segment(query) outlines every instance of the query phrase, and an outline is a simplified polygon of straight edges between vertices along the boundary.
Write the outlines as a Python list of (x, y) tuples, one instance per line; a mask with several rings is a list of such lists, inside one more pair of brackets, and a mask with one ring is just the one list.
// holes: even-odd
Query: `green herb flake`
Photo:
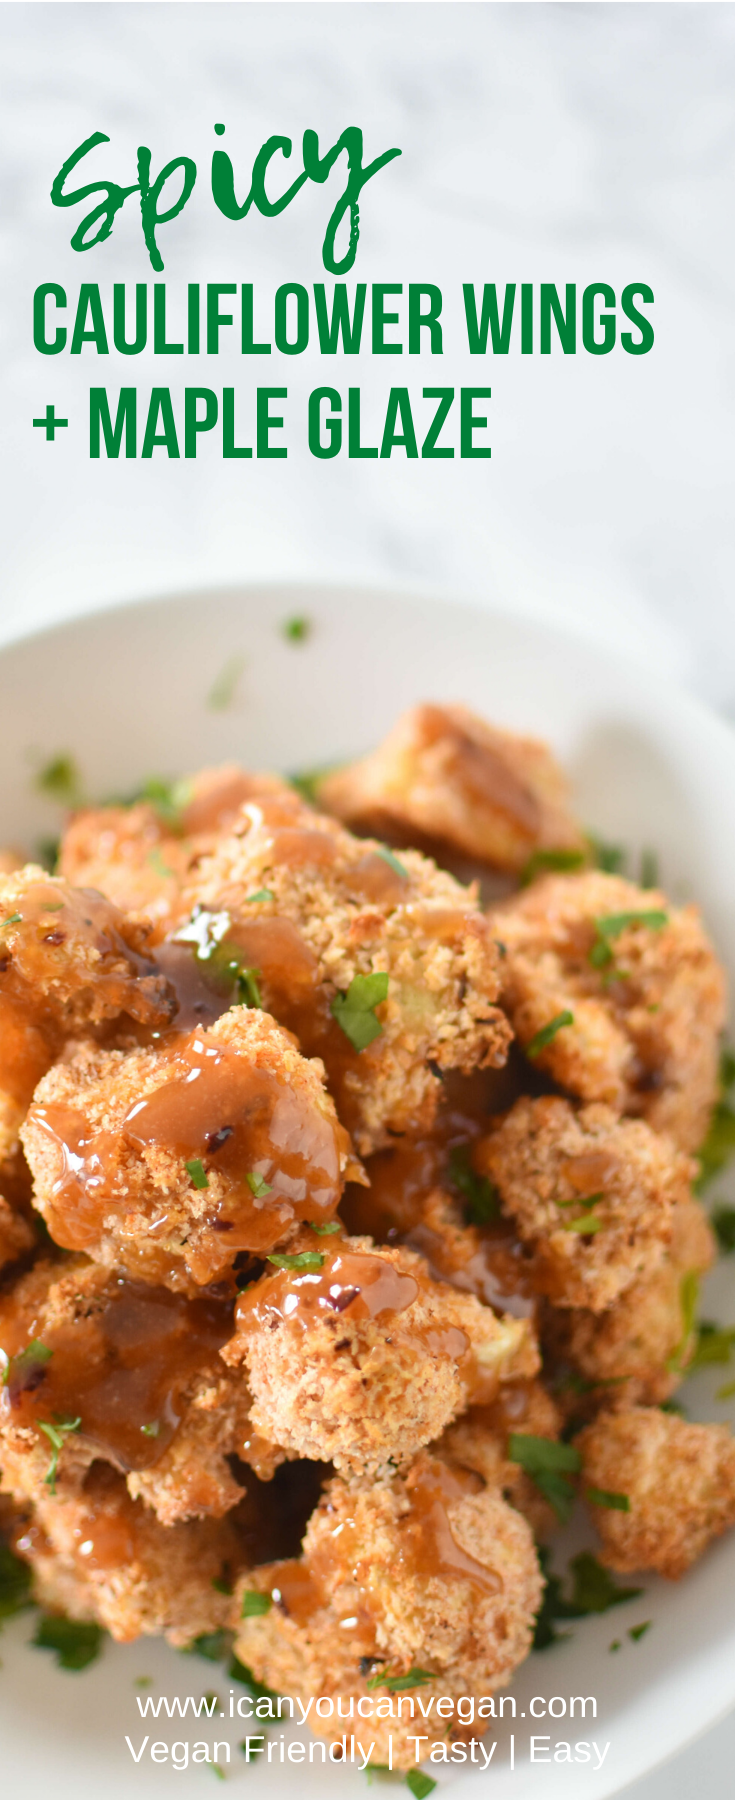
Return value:
[(283, 621), (281, 628), (282, 635), (288, 641), (294, 643), (304, 642), (310, 635), (313, 627), (310, 619), (304, 615), (292, 617)]
[(206, 704), (209, 710), (219, 712), (227, 710), (234, 701), (239, 681), (245, 667), (245, 658), (239, 655), (232, 655), (225, 663), (213, 683), (207, 696)]
[(646, 1634), (651, 1627), (652, 1621), (649, 1620), (629, 1629), (627, 1635), (632, 1641), (637, 1642)]
[(53, 1354), (52, 1350), (35, 1337), (24, 1349), (6, 1362), (3, 1375), (3, 1386), (11, 1388), (15, 1393), (19, 1394), (37, 1385), (39, 1376)]
[(657, 889), (659, 880), (658, 857), (653, 850), (644, 848), (641, 853), (639, 884), (643, 890)]
[(56, 1654), (59, 1666), (65, 1670), (81, 1671), (95, 1661), (101, 1652), (104, 1634), (99, 1624), (72, 1620), (62, 1615), (43, 1614), (32, 1642), (34, 1647), (50, 1650)]
[(323, 1266), (325, 1259), (325, 1254), (313, 1251), (307, 1251), (299, 1253), (291, 1254), (271, 1254), (265, 1259), (280, 1268), (292, 1270), (314, 1270), (319, 1269)]
[(572, 1220), (564, 1222), (563, 1230), (574, 1232), (579, 1235), (594, 1235), (603, 1228), (603, 1221), (590, 1212)]
[(625, 1512), (630, 1512), (630, 1504), (629, 1497), (625, 1494), (613, 1491), (599, 1489), (595, 1487), (588, 1487), (586, 1491), (586, 1498), (590, 1503), (599, 1507)]
[(607, 842), (589, 833), (588, 839), (593, 856), (595, 866), (603, 872), (614, 874), (620, 873), (625, 866), (626, 854), (624, 847)]
[(621, 1648), (621, 1640), (617, 1639), (611, 1642), (609, 1646), (609, 1652), (618, 1652)]
[(246, 897), (246, 904), (251, 903), (258, 903), (272, 901), (275, 897), (273, 891), (268, 888), (262, 888), (251, 894)]
[(309, 1228), (318, 1235), (331, 1235), (339, 1232), (342, 1228), (340, 1220), (336, 1219), (322, 1224), (309, 1220)]
[(618, 1587), (608, 1572), (590, 1552), (582, 1551), (571, 1559), (570, 1567), (573, 1577), (572, 1603), (577, 1609), (577, 1616), (604, 1612), (633, 1598), (638, 1598), (644, 1589)]
[(271, 1611), (273, 1603), (272, 1596), (268, 1593), (250, 1590), (245, 1592), (243, 1596), (241, 1611), (241, 1617), (246, 1618), (263, 1616)]
[(450, 1181), (460, 1192), (465, 1199), (464, 1214), (465, 1222), (469, 1225), (482, 1226), (497, 1220), (501, 1217), (500, 1197), (497, 1189), (489, 1179), (476, 1173), (470, 1162), (470, 1152), (468, 1146), (453, 1150), (449, 1158), (448, 1173)]
[(43, 837), (37, 841), (33, 860), (51, 874), (55, 874), (57, 870), (60, 851), (60, 838)]
[(715, 1398), (719, 1401), (727, 1400), (735, 1394), (735, 1382), (728, 1382), (719, 1388), (716, 1392)]
[(2, 921), (2, 928), (20, 923), (22, 920), (22, 915), (18, 912), (16, 912), (11, 915)]
[(699, 1325), (694, 1353), (687, 1365), (687, 1376), (694, 1374), (704, 1367), (712, 1365), (725, 1365), (730, 1362), (735, 1336), (735, 1328), (719, 1327), (709, 1321), (702, 1321)]
[(680, 1285), (680, 1306), (682, 1322), (682, 1336), (674, 1352), (666, 1365), (668, 1372), (676, 1374), (680, 1371), (694, 1330), (699, 1293), (699, 1278), (695, 1271), (688, 1271), (682, 1278)]
[(160, 1432), (160, 1421), (154, 1421), (141, 1426), (141, 1433), (151, 1439), (157, 1438)]
[(525, 1050), (526, 1057), (534, 1061), (553, 1040), (561, 1029), (571, 1026), (574, 1022), (574, 1014), (568, 1010), (564, 1010), (553, 1018), (533, 1036)]
[(262, 999), (258, 981), (259, 971), (253, 968), (241, 966), (233, 963), (232, 967), (236, 972), (237, 1004), (242, 1004), (260, 1010), (262, 1009)]
[(406, 881), (410, 880), (409, 874), (404, 865), (396, 855), (386, 845), (378, 845), (376, 848), (376, 854), (380, 856), (389, 867), (402, 879)]
[(711, 1222), (715, 1232), (720, 1250), (725, 1254), (730, 1254), (735, 1248), (735, 1207), (719, 1207), (711, 1216)]
[(550, 872), (571, 873), (583, 867), (587, 859), (583, 850), (563, 849), (536, 849), (531, 853), (520, 875), (521, 886), (527, 886), (540, 874)]
[(153, 1678), (144, 1674), (134, 1679), (133, 1686), (143, 1689), (151, 1687), (153, 1684)]
[(149, 777), (133, 797), (133, 802), (141, 800), (151, 805), (162, 822), (173, 827), (180, 827), (184, 813), (190, 804), (193, 797), (193, 786), (191, 781), (187, 779), (169, 781), (159, 777)]
[(36, 775), (35, 784), (37, 790), (60, 804), (71, 807), (80, 806), (82, 799), (82, 784), (77, 766), (72, 755), (62, 753), (52, 758)]
[(660, 909), (631, 911), (597, 917), (594, 921), (595, 940), (589, 952), (589, 961), (592, 966), (598, 968), (606, 966), (614, 959), (610, 945), (626, 930), (636, 925), (641, 925), (652, 931), (660, 931), (670, 922), (668, 913)]
[(224, 1771), (217, 1761), (210, 1762), (208, 1758), (206, 1765), (211, 1771), (215, 1777), (221, 1781), (226, 1779)]
[(161, 850), (157, 845), (154, 849), (149, 852), (146, 860), (148, 864), (158, 876), (164, 879), (172, 879), (174, 875), (174, 871), (166, 862)]
[(382, 1026), (375, 1016), (375, 1008), (387, 999), (389, 984), (388, 972), (376, 972), (368, 975), (355, 975), (346, 993), (338, 993), (331, 1002), (331, 1012), (337, 1023), (356, 1051), (360, 1053), (382, 1033)]
[(208, 1188), (209, 1184), (208, 1176), (202, 1161), (198, 1157), (186, 1162), (185, 1166), (195, 1189), (200, 1190)]
[(418, 1768), (412, 1768), (406, 1773), (405, 1782), (415, 1800), (427, 1800), (427, 1796), (432, 1792), (437, 1785), (436, 1781)]
[(722, 1172), (735, 1154), (735, 1112), (724, 1097), (728, 1089), (724, 1089), (713, 1110), (706, 1137), (697, 1154), (700, 1167), (695, 1186), (696, 1192), (701, 1194), (714, 1178)]
[(82, 1418), (78, 1418), (68, 1421), (58, 1420), (55, 1424), (37, 1420), (39, 1430), (44, 1433), (52, 1447), (52, 1457), (44, 1481), (44, 1485), (48, 1486), (51, 1497), (56, 1497), (56, 1478), (58, 1470), (59, 1455), (64, 1445), (66, 1436), (75, 1432), (80, 1428)]
[(223, 1577), (214, 1577), (211, 1582), (212, 1589), (221, 1595), (228, 1597), (232, 1597), (234, 1590), (232, 1584)]
[(273, 1191), (272, 1185), (268, 1183), (262, 1175), (256, 1171), (251, 1171), (246, 1173), (246, 1180), (255, 1198), (260, 1199), (264, 1198)]
[[(230, 1680), (235, 1681), (246, 1687), (254, 1700), (265, 1699), (275, 1702), (278, 1697), (274, 1690), (269, 1688), (257, 1680), (252, 1671), (235, 1656), (231, 1657), (227, 1671)], [(268, 1722), (263, 1720), (263, 1724)]]
[(578, 1611), (564, 1596), (561, 1578), (551, 1569), (551, 1552), (548, 1546), (539, 1546), (538, 1556), (545, 1582), (541, 1605), (536, 1616), (533, 1643), (534, 1650), (542, 1651), (569, 1637), (571, 1633), (556, 1631), (556, 1624), (560, 1621), (578, 1617)]
[(383, 1674), (379, 1674), (369, 1679), (367, 1683), (368, 1690), (384, 1687), (390, 1692), (404, 1692), (422, 1686), (435, 1679), (434, 1673), (417, 1667), (412, 1667), (406, 1674), (392, 1677)]
[(522, 1468), (552, 1507), (561, 1523), (568, 1522), (574, 1504), (575, 1490), (569, 1476), (580, 1472), (582, 1464), (581, 1455), (573, 1446), (530, 1434), (511, 1433), (508, 1442), (508, 1458)]
[(233, 1639), (232, 1633), (224, 1628), (220, 1628), (211, 1632), (201, 1634), (187, 1646), (185, 1653), (198, 1655), (211, 1662), (220, 1662), (231, 1653)]
[(0, 1621), (10, 1618), (31, 1604), (31, 1586), (32, 1576), (30, 1567), (15, 1555), (8, 1545), (0, 1540)]

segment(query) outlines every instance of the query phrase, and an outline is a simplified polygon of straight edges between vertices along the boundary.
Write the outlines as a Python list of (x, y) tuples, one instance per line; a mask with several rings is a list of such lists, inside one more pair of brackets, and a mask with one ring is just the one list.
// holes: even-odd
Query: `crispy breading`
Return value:
[[(619, 1111), (644, 1117), (654, 1129), (667, 1133), (682, 1150), (695, 1151), (704, 1138), (718, 1090), (718, 1037), (725, 1020), (725, 980), (695, 906), (674, 909), (661, 891), (643, 889), (619, 877), (592, 870), (575, 876), (548, 876), (491, 913), (493, 928), (506, 947), (503, 970), (503, 1000), (523, 1048), (567, 1010), (574, 1016), (538, 1052), (535, 1064), (581, 1100), (606, 1102)], [(617, 929), (617, 922), (632, 913), (638, 919)]]
[(17, 1145), (19, 1128), (37, 1082), (51, 1065), (66, 1040), (80, 1030), (123, 1015), (155, 1029), (169, 1022), (176, 1006), (173, 993), (147, 954), (146, 933), (131, 925), (116, 908), (99, 893), (75, 888), (32, 864), (0, 879), (0, 1160), (10, 1155)]
[(426, 842), (443, 845), (502, 871), (520, 872), (535, 850), (570, 850), (584, 853), (586, 845), (570, 809), (567, 781), (546, 743), (495, 728), (461, 705), (443, 706), (423, 704), (403, 714), (377, 749), (361, 760), (331, 773), (317, 782), (318, 803), (354, 829), (388, 837), (402, 845)]
[(509, 1436), (513, 1433), (558, 1440), (563, 1421), (561, 1412), (540, 1380), (510, 1382), (503, 1386), (494, 1402), (487, 1406), (474, 1407), (447, 1429), (435, 1447), (436, 1452), (451, 1463), (456, 1463), (480, 1474), (488, 1487), (495, 1487), (527, 1520), (536, 1538), (544, 1540), (558, 1527), (559, 1522), (552, 1508), (519, 1464), (510, 1460), (508, 1453)]
[(15, 1262), (32, 1249), (36, 1240), (32, 1225), (24, 1216), (14, 1211), (6, 1199), (0, 1193), (0, 1269)]
[[(422, 1454), (405, 1477), (357, 1490), (337, 1479), (329, 1484), (306, 1530), (303, 1560), (259, 1569), (239, 1585), (235, 1617), (241, 1610), (243, 1587), (278, 1597), (266, 1615), (245, 1617), (237, 1626), (236, 1654), (269, 1686), (306, 1699), (313, 1694), (356, 1699), (373, 1691), (375, 1712), (369, 1718), (369, 1739), (375, 1742), (374, 1761), (385, 1761), (388, 1733), (392, 1733), (394, 1765), (407, 1768), (416, 1754), (408, 1739), (417, 1730), (407, 1696), (399, 1717), (377, 1716), (381, 1673), (389, 1680), (416, 1669), (433, 1673), (435, 1680), (419, 1684), (423, 1705), (434, 1695), (483, 1694), (504, 1683), (528, 1651), (543, 1586), (529, 1526), (493, 1487), (483, 1488), (480, 1479)], [(313, 1730), (333, 1743), (343, 1735), (344, 1719), (309, 1716)], [(442, 1725), (450, 1737), (467, 1740), (483, 1734), (455, 1717)]]
[(38, 1501), (32, 1519), (15, 1536), (15, 1549), (33, 1569), (35, 1597), (44, 1605), (77, 1619), (94, 1620), (106, 1628), (117, 1641), (128, 1642), (142, 1635), (164, 1635), (175, 1647), (186, 1648), (198, 1635), (226, 1627), (231, 1606), (230, 1584), (248, 1562), (247, 1502), (225, 1520), (181, 1522), (166, 1530), (141, 1503), (131, 1500), (122, 1478), (106, 1464), (94, 1463), (81, 1492)]
[(629, 1506), (628, 1512), (597, 1505), (590, 1508), (603, 1543), (602, 1562), (622, 1573), (650, 1569), (676, 1580), (696, 1561), (712, 1540), (735, 1523), (735, 1442), (727, 1425), (694, 1424), (655, 1408), (632, 1407), (601, 1415), (574, 1440), (583, 1458), (582, 1487), (626, 1495)]
[(285, 1268), (248, 1288), (238, 1304), (236, 1334), (221, 1354), (231, 1367), (244, 1360), (253, 1397), (252, 1419), (257, 1431), (292, 1454), (331, 1462), (341, 1471), (365, 1477), (405, 1463), (475, 1397), (492, 1399), (501, 1382), (536, 1372), (540, 1360), (528, 1320), (498, 1317), (474, 1297), (430, 1278), (425, 1260), (407, 1249), (383, 1248), (378, 1253), (369, 1238), (315, 1239), (307, 1256), (322, 1257), (322, 1266)]
[(534, 1100), (522, 1097), (474, 1151), (475, 1166), (498, 1187), (503, 1209), (533, 1253), (532, 1272), (539, 1291), (558, 1306), (606, 1312), (635, 1280), (656, 1271), (671, 1241), (674, 1208), (689, 1201), (696, 1165), (640, 1120), (619, 1119), (606, 1104), (593, 1104), (576, 1110), (563, 1098), (547, 1096)]
[[(636, 1402), (662, 1403), (673, 1393), (685, 1375), (697, 1340), (687, 1299), (688, 1280), (706, 1272), (715, 1258), (715, 1242), (703, 1208), (693, 1199), (675, 1208), (672, 1241), (664, 1260), (653, 1273), (642, 1276), (602, 1315), (584, 1309), (568, 1311), (549, 1307), (543, 1322), (544, 1355), (554, 1362), (568, 1365), (582, 1379), (582, 1401), (586, 1390), (593, 1406)], [(573, 1380), (566, 1391), (572, 1411), (580, 1411), (579, 1383)]]
[(0, 1460), (5, 1490), (37, 1506), (48, 1496), (52, 1446), (42, 1426), (60, 1416), (81, 1421), (72, 1432), (63, 1432), (53, 1484), (63, 1499), (78, 1495), (90, 1464), (102, 1458), (124, 1473), (131, 1497), (140, 1497), (166, 1527), (195, 1516), (219, 1517), (242, 1500), (242, 1484), (232, 1475), (231, 1458), (251, 1463), (263, 1477), (271, 1475), (283, 1455), (254, 1432), (250, 1420), (250, 1397), (243, 1377), (224, 1367), (217, 1351), (231, 1331), (232, 1305), (173, 1299), (168, 1290), (144, 1287), (81, 1257), (38, 1264), (0, 1299), (0, 1345), (6, 1360), (18, 1355), (32, 1339), (43, 1344), (48, 1360), (4, 1388), (0, 1420)]
[(286, 791), (286, 785), (276, 776), (249, 774), (236, 765), (205, 769), (176, 783), (169, 796), (163, 783), (160, 804), (144, 799), (131, 804), (82, 809), (74, 814), (61, 837), (58, 872), (75, 885), (99, 888), (125, 912), (153, 923), (159, 935), (177, 911), (179, 892), (196, 867), (198, 857), (212, 850), (218, 836), (228, 830), (242, 802), (261, 793)]
[[(443, 1070), (503, 1065), (510, 1037), (507, 1021), (497, 1007), (499, 954), (473, 888), (465, 889), (416, 850), (389, 861), (382, 846), (362, 841), (291, 796), (244, 804), (234, 831), (202, 865), (183, 898), (195, 909), (232, 926), (222, 943), (234, 945), (258, 972), (264, 1004), (298, 1036), (303, 1052), (322, 1056), (339, 1111), (362, 1156), (386, 1144), (396, 1132), (416, 1135), (432, 1125)], [(357, 975), (388, 974), (387, 999), (376, 1000), (373, 1015), (381, 1030), (359, 1050), (332, 1012)]]
[(351, 1165), (349, 1141), (323, 1085), (321, 1064), (301, 1057), (291, 1037), (263, 1012), (238, 1005), (211, 1027), (155, 1048), (108, 1051), (84, 1044), (69, 1062), (56, 1065), (40, 1083), (23, 1129), (23, 1143), (35, 1180), (36, 1203), (58, 1244), (87, 1251), (109, 1266), (120, 1265), (145, 1280), (179, 1286), (206, 1284), (227, 1274), (240, 1250), (265, 1251), (288, 1238), (298, 1218), (330, 1218)]

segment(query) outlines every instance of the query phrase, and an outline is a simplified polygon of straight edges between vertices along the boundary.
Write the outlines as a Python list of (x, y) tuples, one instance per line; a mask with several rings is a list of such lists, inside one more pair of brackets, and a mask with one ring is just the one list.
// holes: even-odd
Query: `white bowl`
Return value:
[[(173, 775), (228, 759), (290, 771), (329, 763), (373, 744), (406, 705), (419, 699), (462, 700), (499, 723), (548, 738), (574, 776), (581, 817), (603, 837), (628, 845), (633, 870), (644, 847), (658, 851), (663, 882), (675, 896), (697, 896), (726, 964), (735, 969), (734, 735), (690, 698), (642, 668), (564, 631), (483, 610), (380, 592), (262, 587), (136, 605), (80, 619), (0, 650), (0, 840), (28, 848), (58, 826), (58, 812), (34, 790), (35, 772), (57, 754), (72, 753), (90, 796), (126, 793), (149, 775)], [(570, 1639), (527, 1661), (513, 1684), (518, 1716), (499, 1725), (490, 1774), (431, 1771), (477, 1795), (490, 1778), (496, 1800), (540, 1796), (603, 1800), (680, 1748), (735, 1703), (735, 1536), (720, 1541), (680, 1585), (649, 1581), (643, 1600), (573, 1624)], [(363, 1795), (366, 1778), (354, 1769), (322, 1771), (319, 1763), (248, 1766), (236, 1746), (246, 1728), (228, 1717), (230, 1685), (219, 1669), (145, 1640), (124, 1648), (107, 1645), (102, 1659), (84, 1675), (60, 1672), (48, 1654), (27, 1647), (29, 1622), (23, 1617), (5, 1629), (0, 1687), (3, 1791), (41, 1800), (105, 1794), (107, 1800), (199, 1793), (211, 1772), (150, 1760), (152, 1743), (227, 1741), (232, 1747), (227, 1779), (257, 1783), (264, 1800), (283, 1800), (295, 1777), (306, 1794)], [(200, 1695), (218, 1690), (224, 1716), (204, 1723), (140, 1720), (136, 1697)], [(604, 1761), (529, 1763), (530, 1733), (558, 1742), (609, 1744)], [(595, 1696), (598, 1719), (531, 1719), (531, 1698)], [(728, 1323), (735, 1315), (733, 1267), (724, 1263), (714, 1278), (706, 1309)], [(213, 711), (206, 700), (224, 664), (239, 655), (244, 665), (231, 706)], [(712, 1399), (717, 1381), (700, 1376), (687, 1396), (697, 1417), (725, 1418), (727, 1409)], [(292, 642), (280, 627), (292, 615), (307, 615), (314, 626), (306, 642)], [(650, 1618), (654, 1625), (640, 1642), (630, 1641), (627, 1627)], [(554, 1551), (558, 1567), (582, 1537), (571, 1534)], [(148, 1734), (148, 1744), (136, 1765), (125, 1740), (137, 1751)], [(151, 1688), (134, 1688), (140, 1675), (154, 1677)], [(515, 1769), (509, 1767), (511, 1727), (515, 1737)]]

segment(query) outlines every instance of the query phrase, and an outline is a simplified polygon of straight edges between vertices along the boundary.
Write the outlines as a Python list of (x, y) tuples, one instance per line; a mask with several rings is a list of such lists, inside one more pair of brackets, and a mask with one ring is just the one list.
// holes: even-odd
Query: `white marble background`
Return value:
[[(735, 714), (735, 607), (733, 603), (733, 207), (735, 180), (735, 12), (731, 4), (238, 4), (5, 4), (0, 11), (0, 636), (77, 610), (145, 594), (264, 576), (404, 583), (500, 600), (532, 614), (553, 610), (684, 680), (718, 707)], [(361, 381), (367, 413), (392, 382), (491, 382), (491, 463), (315, 463), (295, 440), (286, 463), (222, 463), (214, 432), (195, 463), (89, 463), (86, 452), (87, 390), (92, 381), (233, 384), (247, 396), (256, 376), (231, 347), (215, 359), (158, 359), (39, 358), (31, 348), (31, 294), (39, 280), (58, 280), (74, 293), (80, 281), (152, 280), (131, 202), (107, 244), (81, 258), (68, 249), (74, 214), (51, 209), (47, 190), (64, 156), (95, 128), (111, 134), (106, 167), (121, 181), (133, 181), (136, 144), (151, 145), (155, 167), (182, 151), (196, 157), (200, 180), (185, 214), (160, 233), (174, 314), (187, 280), (252, 280), (266, 307), (279, 281), (323, 279), (318, 247), (332, 203), (324, 191), (307, 190), (279, 220), (224, 221), (208, 196), (207, 168), (219, 118), (244, 185), (255, 152), (269, 132), (314, 127), (330, 143), (347, 122), (363, 124), (368, 155), (398, 143), (404, 155), (365, 190), (355, 279), (437, 281), (445, 293), (445, 356), (342, 363), (272, 356), (262, 379), (287, 382), (293, 419), (316, 381)], [(461, 280), (649, 282), (655, 293), (656, 348), (648, 357), (509, 357), (484, 365), (461, 348)], [(628, 1792), (636, 1800), (685, 1800), (702, 1786), (717, 1800), (733, 1792), (735, 1720)], [(30, 423), (50, 400), (70, 424), (53, 446)]]

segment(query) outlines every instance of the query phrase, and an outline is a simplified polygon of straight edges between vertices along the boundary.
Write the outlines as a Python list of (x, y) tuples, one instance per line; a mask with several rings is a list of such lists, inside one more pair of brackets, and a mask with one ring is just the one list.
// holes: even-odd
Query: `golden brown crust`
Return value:
[(651, 1275), (662, 1262), (671, 1239), (674, 1208), (688, 1201), (696, 1166), (641, 1121), (621, 1120), (605, 1105), (596, 1104), (576, 1110), (564, 1099), (549, 1096), (534, 1100), (522, 1098), (475, 1151), (475, 1165), (498, 1186), (503, 1209), (533, 1253), (533, 1276), (540, 1292), (558, 1306), (605, 1312), (642, 1274)]
[(584, 839), (570, 811), (567, 780), (546, 744), (493, 727), (461, 705), (443, 706), (424, 704), (404, 714), (376, 750), (363, 759), (325, 777), (318, 783), (318, 803), (351, 827), (406, 844), (430, 840), (497, 869), (514, 873), (522, 870), (535, 849), (585, 850)]
[(6, 1199), (0, 1194), (0, 1269), (12, 1264), (28, 1253), (33, 1247), (36, 1241), (36, 1237), (29, 1220), (13, 1210)]
[(510, 1460), (508, 1454), (509, 1436), (513, 1433), (558, 1440), (563, 1420), (561, 1412), (540, 1380), (511, 1382), (504, 1387), (493, 1404), (472, 1408), (444, 1433), (435, 1451), (451, 1463), (455, 1462), (478, 1473), (489, 1487), (495, 1487), (525, 1517), (537, 1539), (546, 1540), (559, 1525), (557, 1516), (519, 1464)]
[[(313, 986), (297, 1007), (288, 992), (264, 985), (264, 1004), (298, 1035), (305, 1051), (322, 1055), (340, 1113), (362, 1156), (390, 1142), (392, 1133), (417, 1134), (429, 1127), (435, 1114), (441, 1071), (503, 1065), (510, 1037), (507, 1022), (495, 1003), (499, 992), (499, 954), (473, 889), (467, 890), (416, 851), (406, 851), (397, 870), (385, 860), (381, 846), (357, 840), (330, 819), (315, 813), (293, 797), (244, 805), (236, 829), (203, 864), (184, 896), (185, 904), (228, 912), (241, 936), (243, 927), (261, 929), (271, 920), (285, 921), (296, 935), (303, 980)], [(347, 992), (355, 975), (388, 973), (388, 998), (376, 1008), (381, 1035), (359, 1052), (331, 1016), (332, 1001)], [(251, 903), (250, 896), (264, 892), (272, 898)]]
[[(503, 999), (523, 1048), (564, 1011), (574, 1016), (537, 1055), (536, 1064), (582, 1101), (606, 1101), (618, 1111), (644, 1117), (653, 1128), (669, 1135), (682, 1150), (695, 1151), (704, 1138), (718, 1091), (718, 1037), (725, 1020), (725, 978), (704, 930), (697, 907), (673, 908), (661, 892), (641, 889), (621, 878), (592, 870), (575, 876), (547, 876), (492, 914), (493, 927), (507, 948), (503, 966)], [(601, 941), (596, 923), (629, 914), (666, 915), (666, 925), (630, 924)], [(611, 960), (597, 964), (589, 958), (608, 952)]]
[(574, 1440), (583, 1457), (582, 1486), (626, 1495), (630, 1511), (597, 1506), (590, 1507), (603, 1544), (602, 1562), (623, 1573), (651, 1569), (671, 1579), (678, 1579), (704, 1551), (710, 1542), (735, 1522), (735, 1445), (728, 1426), (694, 1424), (654, 1408), (633, 1407), (603, 1414)]
[[(231, 1367), (245, 1359), (253, 1398), (252, 1421), (258, 1431), (293, 1455), (332, 1462), (341, 1472), (365, 1477), (403, 1465), (465, 1407), (471, 1394), (491, 1398), (503, 1381), (534, 1373), (540, 1362), (532, 1330), (525, 1319), (499, 1318), (471, 1296), (430, 1278), (424, 1260), (407, 1249), (375, 1248), (369, 1238), (340, 1240), (326, 1255), (324, 1272), (294, 1270), (266, 1276), (242, 1298), (237, 1332), (221, 1354)], [(372, 1317), (363, 1301), (380, 1287), (387, 1303)]]

